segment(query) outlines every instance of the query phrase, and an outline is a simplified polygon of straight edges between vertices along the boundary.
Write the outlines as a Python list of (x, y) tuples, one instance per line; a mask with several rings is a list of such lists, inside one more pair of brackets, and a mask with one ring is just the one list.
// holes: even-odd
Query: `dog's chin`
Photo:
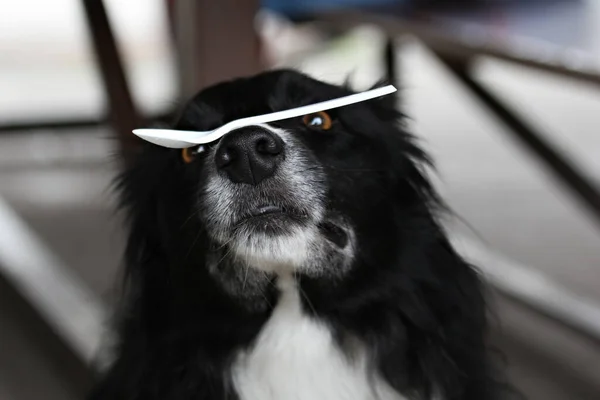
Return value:
[(247, 265), (258, 270), (271, 273), (282, 274), (289, 273), (303, 269), (308, 263), (309, 259), (315, 255), (319, 233), (316, 224), (283, 214), (253, 217), (245, 220), (238, 224), (232, 233), (232, 238), (229, 245), (236, 258), (242, 261)]
[(351, 228), (340, 221), (331, 221), (317, 222), (308, 218), (304, 219), (279, 213), (245, 219), (232, 230), (227, 244), (233, 258), (244, 265), (259, 271), (279, 275), (286, 275), (292, 273), (299, 273), (311, 276), (336, 275), (343, 274), (349, 265), (354, 255), (354, 235)]

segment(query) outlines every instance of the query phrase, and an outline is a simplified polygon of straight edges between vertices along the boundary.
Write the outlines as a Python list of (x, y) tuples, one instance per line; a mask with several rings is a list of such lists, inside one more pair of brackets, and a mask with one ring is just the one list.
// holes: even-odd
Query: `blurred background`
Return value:
[(115, 298), (124, 234), (110, 182), (126, 160), (127, 149), (136, 145), (131, 129), (170, 121), (181, 102), (201, 88), (221, 80), (282, 66), (298, 68), (317, 78), (338, 84), (348, 79), (358, 91), (386, 76), (400, 88), (398, 104), (409, 118), (409, 126), (437, 162), (435, 182), (456, 215), (446, 221), (459, 250), (479, 266), (489, 283), (493, 318), (492, 343), (502, 351), (511, 381), (532, 400), (599, 399), (600, 391), (600, 0), (467, 0), (461, 1), (411, 0), (245, 1), (223, 0), (0, 0), (0, 400), (81, 399), (90, 386), (105, 332)]

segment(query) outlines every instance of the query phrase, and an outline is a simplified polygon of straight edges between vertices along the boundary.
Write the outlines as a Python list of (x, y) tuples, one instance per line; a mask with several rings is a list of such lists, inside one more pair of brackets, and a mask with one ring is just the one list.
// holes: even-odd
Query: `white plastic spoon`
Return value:
[(282, 111), (234, 120), (216, 129), (207, 131), (192, 131), (161, 129), (139, 129), (133, 130), (134, 134), (147, 141), (164, 147), (173, 148), (185, 148), (212, 142), (220, 138), (232, 130), (247, 126), (287, 119), (340, 107), (372, 99), (393, 93), (397, 90), (393, 85), (382, 87), (334, 99)]

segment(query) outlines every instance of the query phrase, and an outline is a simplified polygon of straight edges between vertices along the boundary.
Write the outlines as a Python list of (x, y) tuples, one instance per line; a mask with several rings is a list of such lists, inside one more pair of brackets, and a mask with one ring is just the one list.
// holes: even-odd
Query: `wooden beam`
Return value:
[(83, 4), (88, 27), (89, 27), (92, 44), (107, 98), (112, 124), (116, 132), (124, 155), (131, 148), (137, 147), (138, 139), (132, 134), (132, 130), (141, 126), (141, 120), (135, 107), (123, 65), (109, 20), (102, 0), (83, 0)]
[(258, 0), (237, 1), (233, 0), (180, 0), (175, 3), (175, 36), (180, 72), (180, 93), (183, 99), (188, 99), (201, 89), (221, 81), (254, 74), (262, 70), (259, 38), (255, 28), (255, 17), (260, 5)]
[(89, 365), (94, 361), (102, 337), (107, 316), (107, 312), (104, 305), (96, 295), (53, 254), (10, 206), (0, 196), (0, 268), (0, 272), (6, 280), (37, 312), (44, 321), (79, 359)]

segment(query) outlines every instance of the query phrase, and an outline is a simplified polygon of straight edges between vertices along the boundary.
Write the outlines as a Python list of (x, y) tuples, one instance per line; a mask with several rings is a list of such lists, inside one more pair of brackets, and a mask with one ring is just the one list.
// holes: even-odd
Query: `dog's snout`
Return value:
[(215, 161), (218, 169), (225, 172), (232, 182), (256, 185), (265, 179), (273, 175), (284, 155), (284, 143), (278, 135), (261, 127), (248, 127), (233, 131), (223, 137), (215, 155)]

